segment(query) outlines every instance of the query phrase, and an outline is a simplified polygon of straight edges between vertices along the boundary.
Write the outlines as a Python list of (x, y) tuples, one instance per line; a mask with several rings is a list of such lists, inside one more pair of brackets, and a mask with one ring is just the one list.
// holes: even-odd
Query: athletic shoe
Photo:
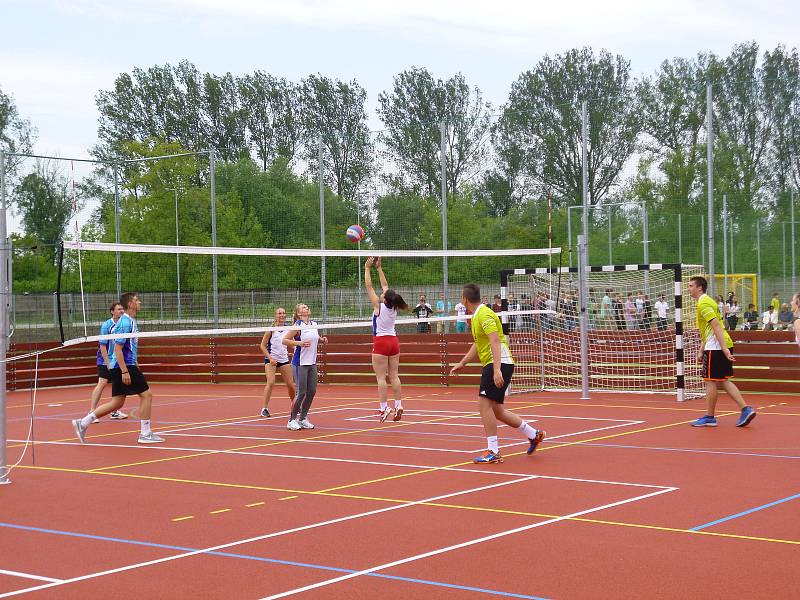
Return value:
[(289, 421), (287, 425), (287, 429), (293, 431), (297, 431), (301, 429), (301, 427), (300, 422), (296, 419), (294, 419)]
[(541, 442), (546, 437), (546, 432), (542, 430), (536, 430), (536, 435), (532, 438), (528, 438), (530, 443), (527, 452), (528, 455), (532, 454), (536, 449)]
[(80, 418), (79, 419), (71, 420), (76, 434), (79, 439), (81, 444), (85, 444), (85, 439), (86, 427), (82, 426)]
[(394, 409), (392, 408), (387, 407), (386, 409), (380, 412), (379, 421), (381, 423), (385, 422), (388, 418), (394, 411)]
[(495, 453), (488, 449), (485, 454), (477, 457), (472, 461), (476, 464), (495, 463), (503, 463), (503, 458), (499, 453)]
[(713, 416), (706, 415), (692, 422), (692, 426), (697, 427), (717, 427), (717, 419)]
[(741, 410), (741, 415), (736, 424), (736, 427), (744, 427), (748, 425), (757, 415), (756, 411), (750, 406), (747, 406)]
[(403, 412), (403, 408), (401, 407), (396, 409), (395, 410), (395, 415), (392, 420), (396, 422), (401, 420)]
[(140, 434), (138, 441), (139, 444), (148, 444), (161, 443), (165, 441), (164, 439), (151, 431), (150, 433), (146, 434)]
[(314, 429), (315, 427), (313, 423), (311, 423), (307, 418), (299, 421), (299, 424), (300, 428), (305, 429)]
[(110, 414), (110, 418), (116, 420), (123, 420), (128, 418), (128, 414), (124, 413), (124, 412), (117, 410), (118, 411), (114, 411)]
[(262, 408), (260, 415), (260, 416), (265, 418), (269, 418), (271, 415), (268, 409), (266, 408)]

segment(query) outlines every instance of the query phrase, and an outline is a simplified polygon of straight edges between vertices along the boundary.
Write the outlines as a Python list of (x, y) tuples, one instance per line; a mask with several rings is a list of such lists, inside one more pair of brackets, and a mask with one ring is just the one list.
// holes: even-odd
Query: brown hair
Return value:
[(109, 310), (110, 313), (113, 313), (116, 307), (119, 306), (123, 306), (124, 309), (124, 307), (122, 303), (118, 301), (115, 301), (110, 305)]
[(701, 288), (703, 292), (706, 292), (708, 285), (708, 281), (704, 277), (700, 276), (694, 276), (690, 278), (690, 281), (695, 283), (699, 287)]
[(123, 293), (119, 302), (127, 311), (131, 303), (138, 295), (137, 293), (133, 292)]
[(408, 305), (399, 293), (392, 289), (387, 289), (384, 293), (384, 304), (389, 308), (399, 309), (404, 310), (408, 310)]
[(464, 285), (462, 292), (464, 299), (472, 303), (479, 303), (481, 300), (480, 288), (477, 284), (472, 283)]

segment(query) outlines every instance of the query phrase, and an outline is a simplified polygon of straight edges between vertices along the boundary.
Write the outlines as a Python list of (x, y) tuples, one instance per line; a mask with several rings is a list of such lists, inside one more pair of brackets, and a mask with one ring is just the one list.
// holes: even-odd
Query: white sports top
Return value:
[(271, 357), (278, 362), (289, 362), (288, 353), (288, 347), (283, 342), (283, 338), (286, 332), (289, 328), (285, 326), (280, 329), (273, 331), (269, 340), (268, 346), (268, 350)]
[(379, 306), (377, 314), (373, 313), (373, 333), (375, 337), (390, 336), (396, 336), (395, 323), (397, 315), (397, 310), (394, 308), (390, 308), (381, 302)]
[(320, 337), (317, 327), (317, 322), (312, 320), (308, 325), (299, 320), (295, 326), (300, 328), (300, 342), (310, 342), (310, 347), (300, 347), (300, 352), (299, 365), (314, 365), (317, 361), (317, 350)]

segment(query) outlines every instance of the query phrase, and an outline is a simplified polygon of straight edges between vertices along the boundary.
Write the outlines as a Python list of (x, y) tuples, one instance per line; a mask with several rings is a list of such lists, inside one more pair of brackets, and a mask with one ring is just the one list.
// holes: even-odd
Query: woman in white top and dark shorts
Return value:
[(792, 311), (793, 311), (795, 318), (793, 323), (793, 327), (795, 332), (795, 339), (797, 344), (800, 345), (800, 292), (794, 293), (791, 303)]
[(282, 341), (285, 345), (299, 348), (299, 367), (295, 398), (287, 428), (294, 431), (302, 429), (314, 429), (314, 425), (308, 420), (308, 413), (316, 393), (318, 379), (317, 364), (317, 351), (319, 342), (327, 343), (327, 337), (320, 337), (317, 322), (310, 319), (310, 308), (304, 304), (298, 304), (295, 309), (295, 315), (299, 317), (291, 328), (287, 329)]
[[(389, 289), (388, 283), (382, 269), (380, 256), (377, 260), (371, 257), (365, 262), (365, 285), (368, 296), (374, 309), (373, 316), (373, 342), (372, 363), (377, 382), (380, 402), (380, 422), (384, 422), (394, 412), (393, 421), (400, 421), (403, 412), (401, 383), (398, 372), (400, 350), (395, 328), (397, 309), (408, 310), (408, 305), (396, 291)], [(380, 297), (374, 291), (370, 271), (375, 264), (383, 292)], [(387, 402), (388, 384), (391, 384), (395, 398), (395, 407), (390, 409)]]
[(288, 392), (291, 406), (295, 396), (295, 387), (292, 367), (287, 347), (283, 342), (283, 338), (288, 328), (285, 323), (286, 313), (285, 308), (280, 307), (275, 309), (275, 316), (272, 326), (275, 330), (265, 332), (260, 343), (260, 348), (264, 356), (264, 365), (267, 382), (264, 389), (264, 402), (260, 417), (271, 417), (268, 407), (276, 380), (276, 371), (280, 372)]

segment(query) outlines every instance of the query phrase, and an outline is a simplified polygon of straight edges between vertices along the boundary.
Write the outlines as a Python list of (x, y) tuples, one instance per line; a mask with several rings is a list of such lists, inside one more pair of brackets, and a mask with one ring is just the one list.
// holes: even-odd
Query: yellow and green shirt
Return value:
[(512, 356), (510, 352), (505, 334), (503, 332), (501, 322), (498, 316), (492, 309), (485, 305), (480, 305), (476, 310), (471, 321), (472, 333), (478, 352), (478, 357), (483, 367), (492, 364), (493, 360), (490, 341), (487, 335), (493, 332), (497, 333), (500, 340), (501, 356), (501, 363), (514, 364)]
[(697, 302), (697, 325), (700, 332), (704, 350), (722, 350), (711, 326), (711, 321), (716, 319), (722, 328), (727, 348), (732, 348), (734, 344), (728, 333), (724, 328), (722, 318), (717, 303), (708, 295), (704, 293), (700, 297)]

